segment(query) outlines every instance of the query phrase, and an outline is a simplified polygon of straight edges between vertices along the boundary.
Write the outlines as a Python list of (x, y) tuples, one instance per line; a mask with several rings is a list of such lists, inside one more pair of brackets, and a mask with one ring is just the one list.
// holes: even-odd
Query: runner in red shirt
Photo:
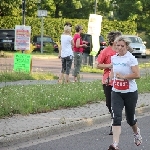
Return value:
[[(115, 31), (113, 31), (109, 33), (107, 37), (108, 38), (108, 42), (109, 46), (101, 51), (99, 55), (98, 54), (97, 63), (98, 61), (97, 68), (100, 69), (104, 69), (103, 77), (102, 80), (103, 88), (106, 99), (106, 106), (107, 106), (110, 113), (112, 113), (111, 104), (111, 95), (112, 87), (112, 83), (109, 84), (109, 74), (111, 70), (112, 67), (111, 62), (111, 56), (115, 55), (116, 53), (115, 49), (115, 45), (114, 41), (120, 34), (121, 36), (121, 32)], [(113, 134), (112, 131), (112, 124), (111, 126), (110, 133), (108, 134), (112, 135)]]

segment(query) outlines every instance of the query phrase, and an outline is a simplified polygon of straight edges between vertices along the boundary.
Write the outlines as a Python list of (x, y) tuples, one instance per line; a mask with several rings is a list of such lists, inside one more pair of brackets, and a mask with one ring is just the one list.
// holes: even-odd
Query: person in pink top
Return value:
[[(104, 69), (104, 71), (102, 79), (103, 88), (106, 99), (106, 106), (107, 106), (110, 113), (112, 114), (111, 103), (111, 95), (112, 87), (112, 83), (109, 82), (109, 75), (111, 71), (112, 66), (111, 61), (111, 56), (115, 55), (116, 53), (115, 48), (115, 44), (114, 42), (116, 38), (117, 37), (121, 35), (121, 32), (115, 31), (113, 31), (109, 33), (107, 37), (108, 41), (108, 47), (107, 47), (101, 51), (99, 55), (98, 54), (97, 63), (98, 61), (97, 68), (100, 69)], [(109, 135), (110, 135), (114, 134), (112, 132), (112, 124), (111, 127)]]
[(79, 77), (80, 70), (82, 62), (82, 56), (84, 48), (88, 47), (87, 46), (83, 41), (81, 37), (81, 32), (82, 34), (83, 29), (81, 25), (77, 25), (75, 28), (76, 32), (74, 35), (73, 39), (74, 43), (73, 51), (74, 53), (74, 67), (72, 75), (74, 76), (74, 81), (77, 82), (77, 77)]

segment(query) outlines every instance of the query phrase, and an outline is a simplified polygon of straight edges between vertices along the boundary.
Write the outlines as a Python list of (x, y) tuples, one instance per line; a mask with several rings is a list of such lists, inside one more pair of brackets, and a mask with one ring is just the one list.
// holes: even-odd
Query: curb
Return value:
[[(43, 127), (39, 129), (36, 129), (22, 132), (9, 135), (6, 135), (2, 137), (0, 137), (0, 148), (9, 146), (20, 143), (27, 142), (31, 140), (34, 140), (46, 137), (53, 135), (57, 135), (61, 134), (65, 132), (73, 131), (78, 129), (82, 129), (83, 128), (92, 126), (97, 124), (101, 125), (102, 124), (107, 123), (110, 118), (110, 114), (103, 114), (105, 115), (90, 117), (92, 118), (84, 118), (80, 119), (77, 121), (73, 121), (67, 124), (59, 124), (51, 127), (49, 126)], [(145, 113), (150, 112), (150, 106), (146, 106), (144, 107), (140, 107), (136, 109), (136, 116), (140, 116)], [(125, 117), (125, 112), (123, 112), (123, 120)]]

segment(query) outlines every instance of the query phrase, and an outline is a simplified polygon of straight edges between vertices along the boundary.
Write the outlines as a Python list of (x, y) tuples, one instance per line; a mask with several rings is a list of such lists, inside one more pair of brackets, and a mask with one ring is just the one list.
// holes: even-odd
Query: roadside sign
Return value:
[(38, 10), (37, 12), (37, 16), (42, 17), (47, 16), (47, 10)]
[(32, 62), (31, 55), (30, 54), (26, 54), (16, 53), (14, 56), (14, 71), (15, 71), (30, 72), (32, 67)]
[(15, 28), (15, 40), (14, 49), (17, 50), (30, 50), (30, 44), (31, 30), (31, 26), (20, 25), (16, 25)]

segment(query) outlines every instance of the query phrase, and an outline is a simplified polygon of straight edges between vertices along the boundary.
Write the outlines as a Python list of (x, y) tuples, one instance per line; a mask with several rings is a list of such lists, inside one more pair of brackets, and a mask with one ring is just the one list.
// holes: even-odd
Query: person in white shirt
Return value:
[(65, 74), (66, 74), (65, 77), (65, 81), (67, 84), (70, 80), (69, 81), (69, 76), (72, 64), (73, 58), (73, 53), (72, 48), (74, 44), (73, 39), (71, 35), (71, 26), (69, 25), (65, 25), (64, 27), (64, 31), (62, 35), (61, 36), (61, 47), (59, 51), (59, 56), (57, 57), (61, 57), (62, 65), (61, 73), (58, 81), (59, 83), (63, 83), (64, 75)]
[(119, 140), (121, 132), (122, 111), (125, 106), (126, 119), (128, 124), (131, 126), (134, 133), (134, 142), (138, 147), (142, 142), (142, 138), (140, 134), (140, 130), (137, 126), (137, 120), (135, 117), (135, 109), (138, 97), (137, 85), (135, 81), (135, 79), (139, 79), (140, 78), (140, 74), (137, 59), (130, 53), (128, 49), (129, 49), (130, 40), (126, 37), (122, 36), (120, 36), (115, 39), (116, 47), (117, 54), (111, 57), (111, 62), (113, 67), (111, 71), (110, 77), (113, 81), (113, 84), (111, 96), (111, 102), (113, 117), (113, 124), (112, 128), (113, 132), (113, 143), (109, 146), (108, 150), (119, 150), (118, 143), (119, 145)]

